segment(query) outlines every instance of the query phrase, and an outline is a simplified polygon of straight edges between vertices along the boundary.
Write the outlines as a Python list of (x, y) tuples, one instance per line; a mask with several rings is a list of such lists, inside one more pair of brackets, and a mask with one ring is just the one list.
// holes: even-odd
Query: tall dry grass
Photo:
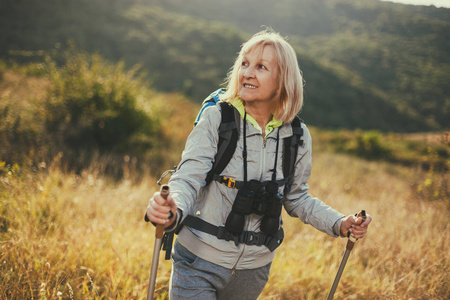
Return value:
[[(125, 180), (115, 184), (96, 173), (95, 169), (85, 171), (80, 175), (62, 173), (57, 167), (42, 165), (40, 170), (33, 172), (3, 165), (0, 180), (0, 299), (145, 299), (152, 254), (154, 228), (142, 220), (149, 196), (157, 189), (154, 178), (143, 178), (137, 183)], [(448, 276), (450, 247), (448, 194), (444, 200), (432, 201), (417, 197), (414, 183), (429, 175), (409, 168), (374, 162), (368, 162), (347, 156), (322, 152), (314, 154), (314, 171), (310, 182), (311, 192), (345, 214), (354, 213), (364, 208), (373, 218), (367, 237), (357, 242), (351, 254), (334, 299), (448, 299), (450, 295)], [(273, 264), (270, 279), (259, 299), (325, 299), (332, 283), (344, 251), (346, 240), (332, 238), (295, 219), (285, 216), (285, 240), (279, 249)], [(159, 299), (168, 299), (167, 290), (171, 264), (161, 261), (159, 270), (156, 289)], [(439, 180), (439, 173), (431, 180)], [(446, 176), (442, 184), (449, 183)]]
[[(412, 181), (421, 179), (425, 174), (411, 173), (411, 169), (372, 162), (368, 162), (349, 157), (326, 153), (320, 153), (315, 159), (315, 170), (310, 181), (312, 192), (340, 211), (347, 214), (364, 209), (374, 218), (367, 237), (357, 242), (351, 254), (335, 296), (336, 299), (448, 299), (450, 295), (450, 286), (448, 281), (450, 240), (449, 227), (449, 201), (431, 202), (417, 199), (415, 191), (411, 189)], [(275, 260), (268, 286), (264, 291), (262, 299), (325, 299), (334, 279), (344, 252), (346, 241), (329, 237), (308, 226), (301, 225), (298, 221), (291, 218), (285, 218), (286, 240)]]

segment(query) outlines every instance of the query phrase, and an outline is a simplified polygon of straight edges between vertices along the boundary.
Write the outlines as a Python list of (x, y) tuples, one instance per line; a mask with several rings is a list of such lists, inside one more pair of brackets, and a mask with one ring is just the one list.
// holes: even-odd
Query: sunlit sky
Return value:
[(405, 4), (420, 5), (424, 5), (428, 6), (429, 5), (433, 5), (437, 7), (443, 7), (450, 8), (450, 0), (381, 0), (384, 1), (393, 2)]

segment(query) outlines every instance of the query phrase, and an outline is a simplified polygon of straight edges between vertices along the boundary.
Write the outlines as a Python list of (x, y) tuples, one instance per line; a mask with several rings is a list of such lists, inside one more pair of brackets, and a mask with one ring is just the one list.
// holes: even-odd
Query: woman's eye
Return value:
[(241, 65), (242, 66), (248, 66), (248, 62), (243, 61)]
[(259, 67), (261, 69), (267, 69), (264, 65), (260, 64)]

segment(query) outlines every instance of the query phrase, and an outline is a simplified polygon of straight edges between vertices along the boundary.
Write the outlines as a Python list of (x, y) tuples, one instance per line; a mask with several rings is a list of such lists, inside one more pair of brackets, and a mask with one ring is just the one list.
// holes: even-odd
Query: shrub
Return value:
[(384, 146), (381, 140), (381, 133), (377, 131), (370, 131), (366, 132), (359, 133), (356, 137), (356, 146), (355, 150), (356, 154), (362, 157), (372, 159), (385, 159), (390, 157), (391, 153), (390, 149)]
[[(143, 80), (144, 76), (137, 67), (126, 70), (123, 61), (116, 64), (109, 63), (97, 55), (87, 55), (70, 46), (67, 51), (57, 51), (45, 55), (44, 63), (24, 65), (18, 72), (25, 72), (29, 77), (22, 76), (22, 82), (27, 83), (35, 74), (34, 69), (39, 68), (39, 73), (48, 83), (39, 99), (30, 95), (34, 90), (22, 90), (17, 93), (25, 93), (28, 98), (21, 100), (22, 105), (15, 107), (14, 102), (18, 95), (9, 97), (5, 103), (0, 106), (0, 159), (12, 163), (17, 162), (21, 165), (25, 162), (36, 166), (42, 161), (52, 161), (56, 156), (62, 165), (78, 171), (82, 170), (102, 156), (103, 171), (107, 170), (111, 173), (121, 172), (125, 157), (131, 157), (130, 161), (148, 162), (161, 139), (161, 124), (158, 114), (159, 106), (153, 102), (154, 92), (148, 88), (150, 83)], [(23, 113), (25, 106), (30, 113)]]
[(106, 64), (98, 55), (90, 57), (70, 51), (65, 53), (66, 60), (65, 65), (51, 73), (51, 80), (53, 84), (49, 94), (49, 100), (45, 106), (45, 127), (55, 144), (56, 148), (70, 150), (77, 154), (88, 153), (94, 150), (98, 150), (102, 153), (122, 153), (133, 152), (136, 156), (151, 148), (153, 139), (158, 131), (158, 123), (147, 115), (137, 104), (137, 98), (143, 91), (143, 82), (136, 80), (137, 74), (136, 68), (129, 71), (124, 71), (124, 64), (120, 63), (114, 66)]

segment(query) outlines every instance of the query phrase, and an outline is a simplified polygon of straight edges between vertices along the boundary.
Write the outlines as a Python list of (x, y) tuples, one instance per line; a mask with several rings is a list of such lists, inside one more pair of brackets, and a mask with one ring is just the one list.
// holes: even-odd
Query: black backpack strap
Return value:
[(303, 145), (303, 140), (300, 139), (303, 135), (303, 129), (301, 126), (302, 121), (297, 115), (291, 123), (293, 135), (284, 139), (283, 168), (283, 175), (286, 180), (284, 191), (284, 195), (288, 194), (290, 190), (295, 170), (295, 165), (298, 151), (298, 147)]
[(224, 226), (216, 226), (209, 223), (200, 218), (189, 215), (183, 220), (182, 224), (189, 227), (215, 236), (219, 239), (230, 241), (234, 241), (236, 246), (242, 243), (248, 245), (265, 246), (272, 252), (281, 244), (284, 238), (284, 232), (282, 228), (279, 229), (275, 235), (267, 235), (262, 232), (258, 232), (244, 231), (238, 235), (234, 235), (228, 231)]
[(170, 260), (173, 242), (175, 232), (165, 232), (162, 241), (162, 250), (165, 251), (165, 260)]
[(217, 151), (212, 169), (209, 172), (206, 178), (206, 184), (208, 184), (214, 179), (214, 175), (220, 175), (225, 168), (228, 164), (232, 157), (234, 153), (236, 148), (239, 135), (237, 122), (235, 116), (235, 108), (228, 103), (224, 102), (218, 102), (221, 107), (221, 114), (222, 120), (219, 129), (219, 140), (218, 144)]

